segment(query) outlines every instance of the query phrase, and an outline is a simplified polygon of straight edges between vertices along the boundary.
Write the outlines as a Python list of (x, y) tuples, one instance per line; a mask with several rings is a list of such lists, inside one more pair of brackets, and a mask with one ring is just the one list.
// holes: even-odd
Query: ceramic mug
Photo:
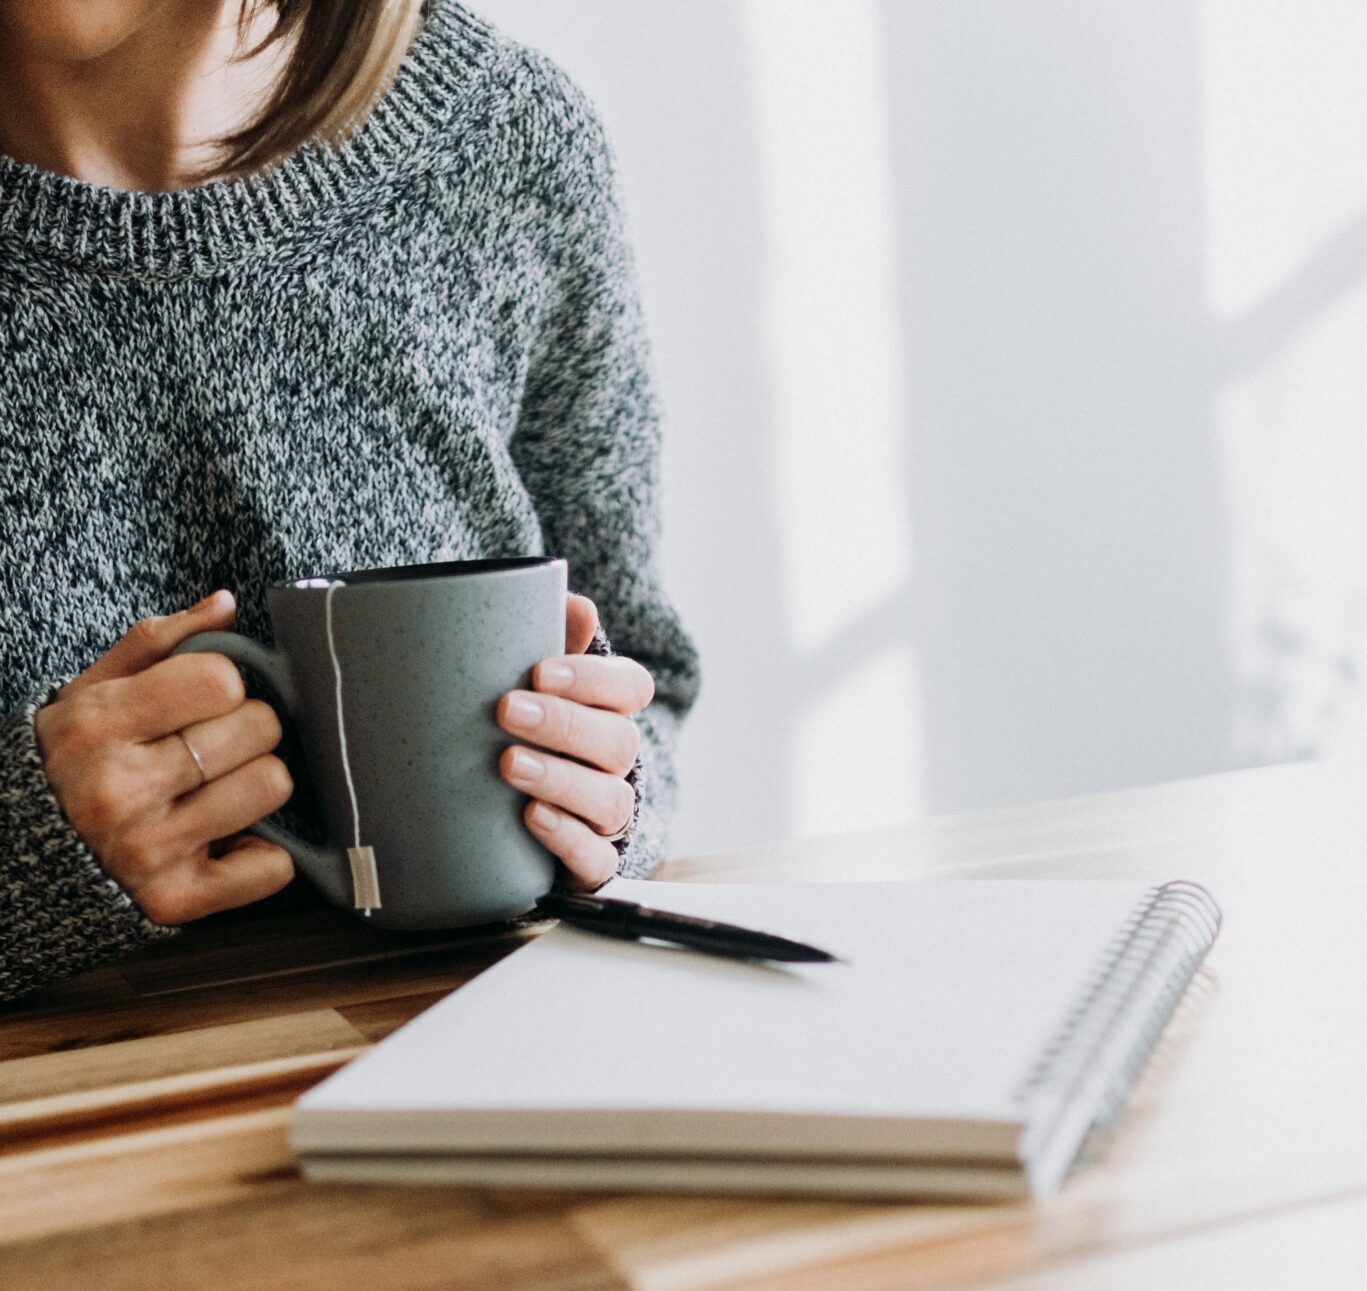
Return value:
[(530, 834), (522, 816), (527, 797), (501, 779), (496, 762), (511, 739), (494, 721), (496, 701), (511, 688), (531, 689), (531, 670), (538, 660), (565, 653), (567, 563), (555, 557), (518, 557), (344, 572), (274, 584), (267, 589), (267, 605), (277, 644), (273, 650), (237, 633), (202, 633), (186, 641), (176, 652), (217, 652), (261, 676), (300, 734), (307, 766), (332, 841), (318, 847), (266, 818), (250, 831), (284, 848), (331, 902), (351, 909), (367, 903), (347, 849), (371, 848), (379, 900), (367, 917), (376, 925), (406, 929), (442, 929), (506, 919), (526, 913), (553, 886), (556, 858)]

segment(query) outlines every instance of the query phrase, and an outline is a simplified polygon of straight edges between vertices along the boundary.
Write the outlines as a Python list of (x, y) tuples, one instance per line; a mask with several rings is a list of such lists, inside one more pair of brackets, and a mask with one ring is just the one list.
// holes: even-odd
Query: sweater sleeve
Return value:
[(34, 715), (49, 696), (36, 697), (0, 725), (0, 1002), (12, 1001), (52, 981), (75, 974), (174, 933), (176, 929), (150, 922), (119, 884), (106, 873), (66, 819), (45, 776), (33, 723)]
[(540, 83), (523, 99), (537, 105), (531, 148), (532, 186), (546, 242), (543, 306), (531, 340), (525, 387), (509, 449), (540, 519), (546, 552), (568, 560), (570, 587), (595, 601), (602, 628), (590, 650), (633, 657), (653, 675), (656, 697), (635, 717), (641, 736), (641, 753), (631, 776), (637, 795), (634, 829), (620, 847), (622, 873), (643, 877), (665, 857), (678, 791), (674, 752), (680, 724), (696, 699), (700, 682), (698, 653), (661, 584), (659, 568), (661, 420), (651, 353), (619, 194), (614, 155), (597, 113), (582, 91), (546, 56), (525, 49), (526, 73)]

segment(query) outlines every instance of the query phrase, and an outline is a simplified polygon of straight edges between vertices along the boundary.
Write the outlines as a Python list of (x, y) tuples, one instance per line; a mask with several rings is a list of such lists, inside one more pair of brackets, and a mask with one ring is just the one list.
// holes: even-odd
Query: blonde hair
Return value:
[(253, 57), (285, 41), (290, 48), (272, 93), (256, 116), (241, 128), (217, 140), (217, 159), (194, 177), (196, 182), (240, 176), (273, 164), (313, 137), (339, 144), (361, 124), (376, 99), (384, 92), (408, 49), (421, 20), (423, 0), (244, 0), (238, 26), (240, 45), (257, 17), (267, 8), (275, 9), (275, 22), (264, 39), (239, 53), (238, 58)]

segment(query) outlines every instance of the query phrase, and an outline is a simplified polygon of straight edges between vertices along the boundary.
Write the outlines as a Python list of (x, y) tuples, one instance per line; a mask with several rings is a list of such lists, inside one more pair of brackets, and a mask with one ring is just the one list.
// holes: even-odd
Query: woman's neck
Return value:
[[(252, 120), (269, 96), (289, 51), (276, 46), (246, 61), (237, 61), (239, 0), (0, 0), (0, 125), (0, 151), (18, 160), (95, 184), (124, 189), (163, 191), (184, 186), (188, 177), (215, 159), (212, 141)], [(272, 27), (274, 10), (264, 5), (246, 34), (245, 48), (253, 48)]]

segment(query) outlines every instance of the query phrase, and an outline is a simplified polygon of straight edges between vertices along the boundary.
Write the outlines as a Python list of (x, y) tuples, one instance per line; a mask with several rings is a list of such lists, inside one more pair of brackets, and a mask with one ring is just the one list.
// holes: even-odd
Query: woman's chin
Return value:
[(34, 53), (53, 60), (73, 63), (94, 61), (112, 52), (145, 28), (169, 7), (173, 7), (184, 0), (0, 0), (0, 26), (8, 37), (22, 42)]

